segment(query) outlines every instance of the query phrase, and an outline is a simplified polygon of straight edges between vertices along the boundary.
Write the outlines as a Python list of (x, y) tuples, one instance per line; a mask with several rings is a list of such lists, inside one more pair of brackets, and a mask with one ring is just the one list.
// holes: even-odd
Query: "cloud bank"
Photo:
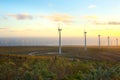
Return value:
[(12, 17), (18, 20), (22, 20), (29, 19), (33, 19), (33, 16), (27, 13), (24, 13), (20, 14), (9, 14), (8, 16)]
[(83, 19), (90, 22), (95, 25), (120, 25), (120, 19), (112, 17), (101, 17), (93, 15), (89, 15), (91, 16), (83, 16)]
[(93, 21), (93, 24), (98, 25), (120, 25), (120, 22), (118, 21)]

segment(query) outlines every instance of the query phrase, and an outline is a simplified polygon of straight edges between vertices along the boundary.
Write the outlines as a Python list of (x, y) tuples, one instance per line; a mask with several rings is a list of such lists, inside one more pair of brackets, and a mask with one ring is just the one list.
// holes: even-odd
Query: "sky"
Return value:
[(120, 37), (120, 0), (0, 0), (0, 36), (3, 37), (57, 37), (58, 35), (58, 23), (60, 26), (61, 29), (62, 27), (62, 37), (83, 37), (84, 35), (84, 31), (87, 31), (87, 36), (90, 37), (97, 37), (99, 33), (103, 37), (111, 36), (112, 37)]

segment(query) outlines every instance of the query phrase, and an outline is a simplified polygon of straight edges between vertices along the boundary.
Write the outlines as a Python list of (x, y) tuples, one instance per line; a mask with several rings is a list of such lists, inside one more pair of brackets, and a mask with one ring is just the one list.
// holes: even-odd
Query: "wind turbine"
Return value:
[(60, 28), (60, 24), (58, 24), (58, 28), (59, 36), (59, 54), (61, 54), (62, 53), (61, 48), (61, 33), (62, 29)]
[(87, 42), (86, 38), (86, 35), (87, 33), (84, 29), (84, 50), (87, 51), (86, 40)]
[(108, 49), (110, 46), (110, 37), (108, 35)]
[(101, 38), (100, 40), (101, 35), (99, 33), (98, 38), (98, 42), (99, 44), (98, 46), (100, 49), (101, 45)]

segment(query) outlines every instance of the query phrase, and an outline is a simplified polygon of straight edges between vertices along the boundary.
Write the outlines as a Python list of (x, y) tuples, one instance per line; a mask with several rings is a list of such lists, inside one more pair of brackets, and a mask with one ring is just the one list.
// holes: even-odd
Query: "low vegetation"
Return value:
[[(26, 50), (25, 54), (18, 54), (21, 48), (16, 47), (18, 48), (16, 49), (13, 50), (13, 52), (11, 47), (11, 51), (8, 55), (7, 50), (4, 54), (4, 50), (0, 50), (3, 54), (1, 52), (0, 57), (0, 80), (120, 80), (120, 63), (119, 59), (120, 53), (120, 49), (112, 48), (112, 50), (109, 50), (104, 48), (100, 50), (96, 50), (96, 48), (89, 48), (87, 52), (82, 51), (82, 50), (77, 47), (64, 47), (63, 51), (65, 52), (61, 55), (53, 54), (46, 54), (43, 49), (39, 48), (28, 48), (27, 46), (28, 51)], [(34, 51), (39, 51), (39, 49), (41, 49), (44, 54), (36, 55), (27, 55), (27, 52)], [(53, 48), (47, 48), (46, 52), (47, 51), (57, 51), (55, 47), (51, 47)], [(18, 53), (17, 54), (15, 53), (18, 49)], [(107, 56), (108, 57), (103, 57), (103, 55)], [(15, 52), (14, 51), (14, 50), (17, 50)], [(101, 54), (102, 56), (102, 57), (100, 56)], [(116, 56), (117, 55), (119, 56)], [(111, 57), (112, 56), (114, 57)]]

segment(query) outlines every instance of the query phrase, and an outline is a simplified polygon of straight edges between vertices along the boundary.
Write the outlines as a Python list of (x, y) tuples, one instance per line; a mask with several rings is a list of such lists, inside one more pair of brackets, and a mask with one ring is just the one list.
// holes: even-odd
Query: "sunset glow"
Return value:
[(119, 37), (120, 35), (120, 15), (119, 17), (120, 11), (120, 0), (83, 0), (85, 1), (77, 0), (31, 0), (1, 0), (0, 3), (0, 36), (3, 37), (57, 37), (58, 35), (57, 29), (58, 25), (59, 22), (61, 26), (62, 29), (63, 27), (63, 37), (83, 37), (83, 33), (85, 29), (88, 33), (86, 34), (90, 37), (95, 37), (99, 34), (103, 35), (104, 37), (109, 35), (110, 36), (115, 37)]

